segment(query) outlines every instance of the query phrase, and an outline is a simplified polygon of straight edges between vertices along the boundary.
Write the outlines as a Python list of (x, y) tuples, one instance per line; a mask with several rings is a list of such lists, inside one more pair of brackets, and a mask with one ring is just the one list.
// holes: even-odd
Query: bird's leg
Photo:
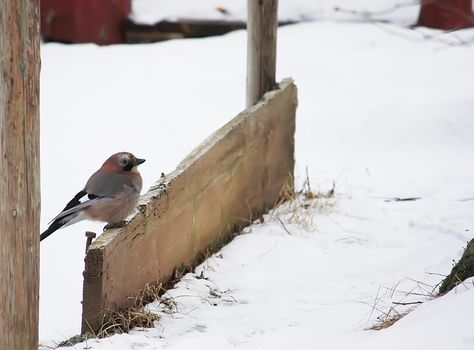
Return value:
[(109, 229), (116, 228), (120, 228), (126, 226), (128, 222), (125, 220), (123, 220), (117, 223), (111, 223), (107, 224), (104, 228), (104, 230)]

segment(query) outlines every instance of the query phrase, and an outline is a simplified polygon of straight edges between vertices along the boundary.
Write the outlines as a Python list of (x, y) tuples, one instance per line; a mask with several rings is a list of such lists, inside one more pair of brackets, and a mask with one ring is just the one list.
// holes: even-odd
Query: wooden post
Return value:
[(272, 90), (275, 86), (276, 54), (276, 43), (278, 19), (277, 16), (278, 0), (247, 0), (248, 12), (247, 25), (248, 37), (247, 60), (247, 89), (246, 106), (249, 107), (255, 104), (262, 97), (265, 92)]
[(0, 350), (38, 349), (39, 275), (40, 168), (39, 163), (39, 73), (40, 67), (39, 0), (2, 0), (0, 12), (0, 193)]

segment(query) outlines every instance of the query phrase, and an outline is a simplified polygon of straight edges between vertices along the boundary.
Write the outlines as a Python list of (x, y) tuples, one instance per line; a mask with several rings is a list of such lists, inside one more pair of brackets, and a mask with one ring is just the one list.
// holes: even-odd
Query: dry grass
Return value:
[[(160, 282), (155, 285), (145, 285), (144, 289), (134, 297), (129, 297), (130, 306), (124, 309), (118, 310), (109, 309), (105, 312), (101, 328), (97, 333), (91, 331), (91, 333), (80, 336), (74, 337), (63, 343), (67, 343), (63, 345), (69, 345), (73, 341), (79, 342), (84, 340), (84, 336), (91, 338), (101, 338), (110, 336), (114, 334), (127, 333), (134, 328), (151, 328), (155, 326), (155, 322), (159, 320), (159, 316), (156, 314), (146, 309), (146, 305), (156, 300), (160, 300), (160, 296), (165, 292), (165, 290)], [(73, 338), (78, 338), (77, 341)]]
[(104, 316), (105, 321), (96, 336), (99, 338), (107, 337), (116, 334), (127, 333), (134, 328), (152, 328), (159, 319), (158, 315), (147, 310), (143, 307), (138, 307), (132, 306), (122, 310), (108, 310)]
[(398, 313), (384, 319), (379, 320), (379, 321), (368, 329), (372, 330), (380, 330), (385, 329), (391, 326), (410, 312), (406, 311), (402, 313)]
[[(371, 302), (362, 302), (370, 307), (370, 313), (368, 319), (373, 324), (366, 329), (372, 330), (381, 330), (390, 327), (413, 310), (417, 306), (425, 302), (433, 299), (437, 297), (435, 291), (440, 284), (433, 286), (423, 282), (411, 279), (404, 279), (399, 281), (393, 287), (386, 287), (380, 286), (377, 292), (375, 299)], [(410, 285), (410, 289), (406, 290), (400, 286), (403, 284)], [(373, 321), (372, 316), (377, 315)]]
[[(331, 211), (335, 201), (335, 185), (334, 181), (331, 188), (326, 191), (315, 191), (311, 186), (308, 173), (308, 169), (306, 169), (306, 177), (301, 189), (297, 191), (293, 190), (292, 186), (288, 185), (283, 188), (274, 207), (273, 214), (287, 232), (290, 233), (282, 221), (284, 221), (290, 224), (296, 225), (304, 229), (311, 229), (314, 225), (314, 219), (317, 214), (329, 213)], [(282, 216), (285, 220), (280, 220)]]

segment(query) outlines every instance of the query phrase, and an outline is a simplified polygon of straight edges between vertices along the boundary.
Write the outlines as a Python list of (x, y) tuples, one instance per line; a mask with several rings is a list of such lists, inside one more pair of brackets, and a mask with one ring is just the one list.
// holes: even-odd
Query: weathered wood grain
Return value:
[(37, 349), (38, 343), (39, 242), (40, 197), (39, 136), (39, 72), (40, 68), (39, 43), (39, 0), (2, 0), (0, 11), (0, 195), (0, 350), (16, 350)]
[(247, 89), (246, 106), (248, 107), (254, 104), (263, 96), (265, 92), (272, 90), (275, 86), (276, 56), (276, 46), (278, 19), (277, 14), (278, 4), (278, 0), (247, 0), (247, 9), (248, 13), (247, 26), (248, 37), (247, 44)]

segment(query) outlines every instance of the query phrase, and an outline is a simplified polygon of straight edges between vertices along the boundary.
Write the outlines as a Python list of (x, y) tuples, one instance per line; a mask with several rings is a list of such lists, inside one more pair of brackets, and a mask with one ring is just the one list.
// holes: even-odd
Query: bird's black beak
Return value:
[(135, 160), (135, 166), (137, 166), (145, 162), (147, 160), (138, 158)]

